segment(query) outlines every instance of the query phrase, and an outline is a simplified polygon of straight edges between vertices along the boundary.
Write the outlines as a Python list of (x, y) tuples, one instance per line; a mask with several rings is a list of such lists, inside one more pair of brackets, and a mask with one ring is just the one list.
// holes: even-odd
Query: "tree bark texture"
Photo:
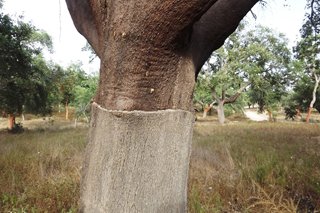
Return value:
[(94, 107), (93, 120), (88, 144), (82, 183), (81, 203), (83, 212), (186, 212), (186, 203), (187, 175), (191, 140), (193, 115), (192, 98), (195, 79), (201, 67), (213, 51), (221, 46), (226, 38), (235, 30), (241, 20), (258, 0), (102, 0), (66, 0), (72, 18), (77, 29), (89, 42), (101, 60), (99, 88), (94, 101), (102, 107)]
[(166, 110), (151, 112), (139, 111), (125, 112), (106, 110), (94, 104), (91, 125), (90, 136), (91, 140), (87, 146), (84, 170), (82, 181), (81, 202), (81, 211), (94, 213), (115, 212), (186, 212), (187, 193), (186, 189), (191, 145), (193, 113), (181, 110)]
[(100, 86), (95, 101), (105, 108), (115, 110), (141, 110), (150, 111), (168, 109), (175, 109), (192, 110), (192, 94), (196, 75), (213, 50), (219, 48), (227, 37), (235, 30), (241, 20), (258, 0), (159, 0), (155, 1), (139, 0), (120, 0), (116, 1), (108, 0), (103, 1), (89, 0), (66, 0), (71, 15), (77, 28), (88, 40), (101, 59)]

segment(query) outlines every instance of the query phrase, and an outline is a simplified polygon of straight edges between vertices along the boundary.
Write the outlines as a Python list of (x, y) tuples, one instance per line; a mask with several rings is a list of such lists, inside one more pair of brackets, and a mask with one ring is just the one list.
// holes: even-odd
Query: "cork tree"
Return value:
[(166, 0), (158, 1), (136, 0), (119, 1), (65, 0), (77, 30), (86, 38), (97, 54), (101, 61), (99, 87), (92, 106), (92, 116), (81, 185), (81, 211), (86, 212), (186, 212), (187, 192), (187, 182), (193, 122), (192, 103), (193, 90), (196, 77), (204, 63), (214, 50), (220, 47), (228, 36), (234, 31), (242, 19), (259, 0)]

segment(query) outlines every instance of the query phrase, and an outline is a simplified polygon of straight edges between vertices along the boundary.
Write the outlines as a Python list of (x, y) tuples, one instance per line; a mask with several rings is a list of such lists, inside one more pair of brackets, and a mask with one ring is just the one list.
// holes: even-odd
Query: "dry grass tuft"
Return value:
[(76, 212), (79, 195), (79, 188), (80, 166), (82, 162), (82, 155), (84, 147), (84, 141), (87, 130), (73, 129), (72, 130), (54, 131), (34, 131), (16, 135), (0, 133), (0, 212)]

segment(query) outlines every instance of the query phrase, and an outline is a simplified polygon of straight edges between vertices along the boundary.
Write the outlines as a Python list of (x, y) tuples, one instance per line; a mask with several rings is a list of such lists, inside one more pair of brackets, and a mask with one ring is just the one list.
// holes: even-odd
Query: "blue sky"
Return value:
[[(24, 15), (26, 21), (30, 21), (38, 28), (45, 30), (52, 36), (54, 44), (55, 52), (53, 55), (47, 55), (46, 57), (64, 66), (66, 66), (72, 62), (82, 61), (83, 67), (88, 73), (98, 71), (100, 62), (97, 60), (92, 64), (88, 63), (89, 54), (81, 51), (81, 49), (86, 43), (85, 39), (76, 31), (66, 7), (65, 0), (30, 0), (26, 1), (20, 0), (4, 0), (4, 8), (5, 12), (14, 15)], [(288, 37), (290, 46), (294, 45), (295, 41), (299, 36), (299, 30), (302, 24), (304, 15), (305, 0), (267, 0), (267, 5), (262, 8), (261, 5), (257, 5), (253, 8), (253, 12), (257, 15), (257, 20), (253, 19), (251, 14), (248, 15), (248, 19), (252, 27), (259, 24), (270, 27), (279, 32), (283, 33)]]

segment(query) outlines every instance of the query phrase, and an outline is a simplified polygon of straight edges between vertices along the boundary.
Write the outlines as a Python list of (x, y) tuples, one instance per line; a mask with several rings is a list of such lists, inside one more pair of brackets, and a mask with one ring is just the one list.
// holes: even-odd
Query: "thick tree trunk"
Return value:
[(213, 50), (219, 48), (227, 37), (234, 31), (242, 18), (258, 0), (180, 0), (150, 1), (144, 0), (134, 1), (130, 0), (122, 1), (66, 0), (70, 13), (79, 32), (86, 37), (101, 60), (99, 88), (95, 100), (101, 107), (94, 105), (81, 187), (81, 209), (85, 212), (186, 212), (187, 199), (186, 194), (193, 117), (192, 108), (192, 95), (196, 75)]
[(193, 113), (181, 110), (164, 110), (148, 112), (142, 111), (134, 111), (130, 112), (106, 110), (93, 103), (90, 136), (90, 140), (87, 146), (85, 163), (82, 181), (81, 194), (81, 211), (86, 212), (101, 213), (108, 212), (186, 212), (187, 193), (186, 188), (187, 182), (193, 123), (194, 118)]
[(225, 122), (224, 106), (224, 102), (223, 101), (219, 101), (218, 104), (217, 108), (218, 120), (220, 124), (224, 124)]

